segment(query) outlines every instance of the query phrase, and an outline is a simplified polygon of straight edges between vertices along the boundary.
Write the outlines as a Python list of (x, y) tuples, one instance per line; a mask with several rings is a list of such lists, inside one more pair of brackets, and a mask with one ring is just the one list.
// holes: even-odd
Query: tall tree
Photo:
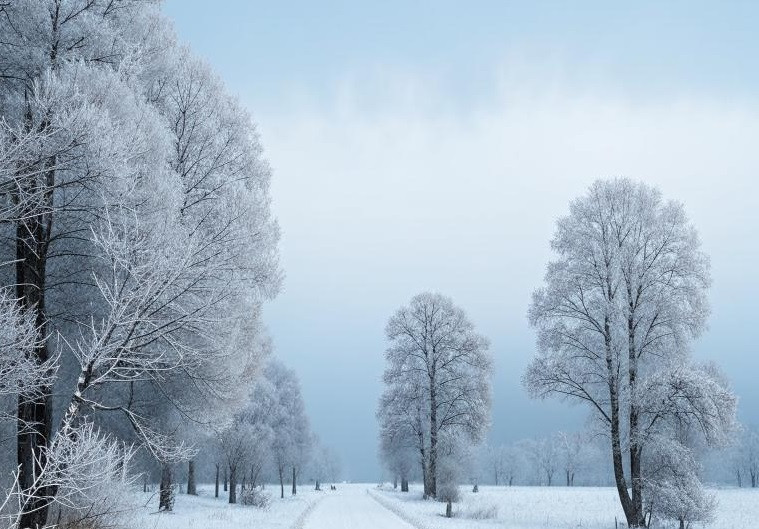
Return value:
[(276, 361), (270, 361), (265, 371), (265, 376), (273, 386), (275, 391), (275, 399), (269, 413), (273, 435), (271, 446), (272, 454), (272, 461), (280, 483), (281, 497), (284, 498), (284, 485), (286, 478), (290, 475), (293, 495), (297, 492), (297, 480), (299, 472), (307, 463), (310, 452), (312, 439), (298, 380), (295, 372)]
[(720, 443), (734, 422), (735, 397), (713, 371), (692, 364), (688, 355), (688, 343), (703, 331), (708, 310), (706, 292), (709, 285), (709, 262), (680, 202), (664, 201), (657, 189), (624, 178), (594, 182), (586, 195), (571, 202), (569, 215), (560, 219), (551, 246), (558, 258), (548, 264), (544, 286), (535, 291), (528, 317), (538, 336), (538, 352), (523, 378), (532, 397), (555, 395), (585, 402), (609, 432), (617, 492), (630, 527), (644, 526), (643, 491), (643, 460), (647, 446), (673, 416), (698, 425), (709, 443)]
[(436, 496), (440, 437), (446, 433), (451, 438), (467, 438), (474, 443), (480, 442), (490, 420), (490, 382), (492, 374), (492, 361), (488, 351), (488, 341), (476, 331), (464, 311), (455, 305), (451, 299), (440, 294), (422, 293), (413, 298), (408, 306), (400, 308), (390, 319), (385, 330), (389, 344), (385, 354), (387, 366), (383, 377), (387, 387), (380, 406), (389, 410), (399, 410), (416, 437), (416, 445), (420, 458), (424, 480), (424, 493), (429, 496)]
[[(30, 314), (40, 337), (27, 352), (27, 359), (46, 371), (33, 389), (22, 386), (18, 396), (18, 438), (19, 486), (25, 497), (20, 526), (43, 526), (67, 467), (46, 460), (85, 435), (86, 415), (121, 413), (151, 454), (167, 463), (190, 454), (180, 446), (169, 446), (175, 422), (157, 416), (156, 408), (135, 405), (161, 394), (175, 417), (209, 426), (215, 415), (232, 416), (242, 383), (254, 375), (262, 354), (250, 344), (260, 338), (260, 304), (278, 291), (277, 227), (269, 211), (269, 172), (254, 125), (209, 69), (178, 44), (153, 0), (82, 1), (74, 0), (11, 1), (0, 7), (0, 109), (3, 119), (0, 129), (0, 222), (4, 260), (3, 283), (15, 288), (20, 307)], [(75, 380), (59, 379), (63, 418), (56, 428), (52, 423), (52, 376), (63, 364)], [(38, 476), (50, 476), (50, 486), (40, 483)], [(108, 451), (107, 443), (92, 443)]]

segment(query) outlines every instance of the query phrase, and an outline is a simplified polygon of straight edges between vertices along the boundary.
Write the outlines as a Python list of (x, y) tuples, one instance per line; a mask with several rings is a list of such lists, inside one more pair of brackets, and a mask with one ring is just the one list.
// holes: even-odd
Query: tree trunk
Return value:
[(319, 479), (316, 479), (315, 482), (315, 489), (316, 491), (320, 491), (320, 484)]
[(219, 496), (219, 492), (220, 470), (220, 464), (216, 462), (215, 467), (215, 497), (218, 498)]
[[(42, 191), (46, 187), (51, 188), (54, 183), (54, 171), (48, 170), (45, 174), (45, 182), (35, 181), (25, 186), (24, 192), (44, 196), (44, 203), (25, 212), (24, 219), (16, 225), (16, 295), (25, 311), (33, 311), (39, 335), (44, 337), (32, 353), (34, 360), (41, 364), (50, 358), (46, 339), (48, 334), (45, 310), (46, 266), (47, 251), (52, 221), (52, 192)], [(45, 449), (51, 437), (52, 425), (52, 392), (50, 387), (40, 387), (34, 396), (22, 394), (18, 396), (17, 460), (19, 467), (19, 484), (22, 490), (31, 489), (34, 485), (36, 476), (40, 474), (46, 463)], [(41, 527), (46, 525), (49, 500), (39, 497), (27, 502), (20, 518), (20, 527)], [(47, 491), (41, 490), (38, 496), (47, 497)]]
[(296, 469), (294, 465), (292, 468), (292, 494), (293, 496), (297, 494)]
[(280, 481), (281, 495), (281, 499), (285, 498), (284, 497), (284, 486), (283, 469), (280, 465), (278, 468), (279, 479)]
[(171, 511), (173, 508), (174, 498), (172, 469), (170, 464), (166, 463), (162, 463), (161, 468), (161, 477), (159, 497), (159, 511)]
[(569, 487), (570, 485), (570, 473), (567, 469), (566, 474), (566, 486)]
[(229, 467), (229, 503), (234, 505), (237, 501), (237, 494), (236, 467)]
[(444, 515), (448, 518), (451, 518), (452, 516), (452, 504), (450, 500), (447, 502), (446, 509), (446, 515)]
[(224, 468), (223, 483), (223, 489), (226, 493), (228, 490), (228, 474), (226, 464)]
[[(422, 448), (420, 448), (422, 472), (423, 486), (423, 497), (426, 499), (429, 495), (429, 474), (427, 457), (425, 448), (421, 444)], [(420, 439), (420, 443), (422, 443), (421, 436), (419, 435)]]
[(610, 398), (610, 422), (612, 453), (615, 482), (618, 494), (629, 527), (639, 527), (638, 520), (628, 490), (624, 472), (624, 466), (621, 442), (620, 425), (619, 378), (613, 360), (611, 345), (611, 336), (609, 318), (607, 315), (604, 321), (605, 353), (605, 357), (607, 368), (607, 380)]
[(397, 489), (398, 485), (398, 479), (396, 474), (394, 477), (393, 488), (396, 489)]
[(197, 495), (196, 487), (195, 470), (195, 465), (194, 460), (190, 460), (188, 464), (188, 469), (187, 492), (188, 495)]
[(639, 442), (639, 408), (637, 402), (637, 351), (635, 343), (634, 316), (631, 299), (630, 304), (630, 314), (628, 318), (628, 380), (630, 400), (629, 406), (630, 450), (630, 474), (632, 491), (633, 523), (632, 527), (645, 527), (645, 515), (643, 507), (643, 487), (641, 461), (642, 457), (642, 448)]
[(437, 448), (438, 435), (437, 412), (436, 390), (433, 370), (433, 376), (431, 381), (430, 394), (430, 444), (429, 481), (429, 488), (428, 495), (436, 498), (436, 483), (437, 461)]
[(401, 480), (401, 492), (408, 492), (409, 490), (408, 481), (404, 476)]

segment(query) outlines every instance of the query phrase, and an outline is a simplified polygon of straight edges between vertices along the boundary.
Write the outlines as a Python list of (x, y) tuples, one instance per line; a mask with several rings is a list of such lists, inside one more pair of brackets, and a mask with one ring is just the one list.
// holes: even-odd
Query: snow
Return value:
[[(454, 505), (454, 518), (449, 520), (441, 518), (446, 506), (441, 502), (421, 500), (422, 490), (420, 485), (412, 485), (409, 493), (402, 493), (387, 485), (377, 489), (376, 485), (369, 491), (379, 502), (400, 515), (420, 529), (476, 529), (483, 528), (528, 529), (609, 529), (615, 527), (615, 517), (621, 528), (626, 526), (615, 488), (609, 487), (502, 487), (480, 486), (480, 493), (471, 493), (471, 487), (462, 487), (462, 501)], [(715, 493), (719, 502), (717, 510), (715, 523), (709, 525), (693, 524), (693, 529), (747, 529), (755, 527), (759, 514), (759, 489), (719, 489), (709, 491)]]
[[(454, 505), (454, 519), (443, 519), (444, 503), (421, 500), (421, 486), (412, 484), (410, 493), (395, 491), (388, 485), (378, 488), (376, 484), (340, 484), (337, 491), (314, 491), (312, 486), (302, 486), (297, 496), (280, 499), (278, 486), (267, 486), (267, 492), (273, 496), (267, 509), (228, 504), (225, 497), (213, 498), (213, 485), (199, 486), (199, 497), (177, 494), (173, 513), (157, 513), (157, 497), (155, 493), (139, 494), (142, 507), (125, 522), (128, 527), (144, 529), (241, 529), (251, 527), (262, 529), (575, 529), (610, 529), (615, 527), (615, 516), (621, 527), (625, 527), (623, 514), (614, 487), (503, 487), (481, 486), (479, 493), (474, 494), (469, 487), (462, 487), (462, 501)], [(716, 523), (706, 526), (694, 524), (692, 529), (748, 529), (756, 526), (755, 522), (759, 517), (759, 489), (712, 489), (719, 501)]]
[(220, 498), (214, 498), (214, 485), (199, 485), (197, 497), (177, 493), (173, 511), (169, 513), (157, 513), (158, 499), (157, 493), (140, 493), (142, 508), (127, 521), (126, 526), (143, 529), (233, 529), (253, 527), (264, 529), (288, 529), (298, 527), (306, 516), (327, 493), (314, 491), (312, 487), (303, 486), (295, 497), (291, 496), (287, 490), (285, 498), (279, 499), (279, 485), (267, 485), (266, 492), (271, 495), (271, 504), (265, 509), (241, 505), (232, 505), (227, 502), (227, 493), (220, 491)]
[(368, 491), (373, 485), (359, 484), (351, 484), (349, 485), (340, 485), (337, 490), (320, 502), (306, 520), (302, 529), (414, 529), (414, 526), (408, 523), (376, 501)]

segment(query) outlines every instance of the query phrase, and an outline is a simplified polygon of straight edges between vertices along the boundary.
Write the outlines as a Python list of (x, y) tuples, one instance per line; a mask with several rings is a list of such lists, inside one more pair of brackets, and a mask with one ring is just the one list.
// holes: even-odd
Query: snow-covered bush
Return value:
[(644, 492), (647, 510), (651, 519), (664, 523), (673, 521), (679, 524), (680, 529), (687, 529), (694, 522), (708, 523), (713, 521), (717, 504), (714, 495), (706, 492), (699, 478), (700, 467), (689, 448), (675, 440), (657, 438), (658, 442), (653, 445), (646, 463), (646, 477), (644, 487)]
[(262, 509), (268, 508), (271, 502), (271, 496), (255, 486), (254, 488), (245, 489), (241, 495), (240, 503), (244, 505), (251, 506)]

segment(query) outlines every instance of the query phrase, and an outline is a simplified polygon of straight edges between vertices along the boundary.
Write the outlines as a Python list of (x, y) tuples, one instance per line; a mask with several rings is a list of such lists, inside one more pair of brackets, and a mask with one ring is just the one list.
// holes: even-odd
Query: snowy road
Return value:
[(310, 514), (306, 520), (303, 529), (414, 529), (412, 526), (373, 499), (366, 491), (367, 485), (350, 485), (344, 484), (339, 486), (336, 492), (326, 491), (327, 496), (322, 500)]

